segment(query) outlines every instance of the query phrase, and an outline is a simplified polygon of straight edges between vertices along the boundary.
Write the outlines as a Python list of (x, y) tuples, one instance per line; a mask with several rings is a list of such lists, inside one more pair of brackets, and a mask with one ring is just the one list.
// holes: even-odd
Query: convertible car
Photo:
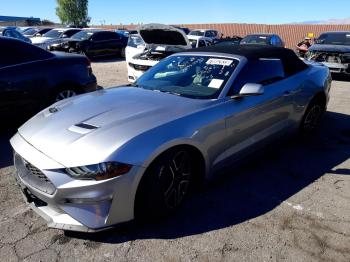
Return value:
[(22, 126), (11, 140), (16, 170), (15, 176), (25, 197), (35, 211), (48, 221), (48, 226), (68, 230), (92, 232), (106, 229), (116, 224), (136, 219), (150, 219), (167, 215), (177, 209), (185, 200), (190, 190), (213, 177), (223, 168), (228, 167), (249, 153), (281, 136), (296, 132), (306, 135), (315, 130), (327, 105), (331, 83), (329, 69), (321, 64), (305, 64), (291, 50), (274, 47), (242, 46), (208, 47), (174, 54), (164, 59), (144, 74), (132, 85), (93, 92), (60, 101), (39, 113)]

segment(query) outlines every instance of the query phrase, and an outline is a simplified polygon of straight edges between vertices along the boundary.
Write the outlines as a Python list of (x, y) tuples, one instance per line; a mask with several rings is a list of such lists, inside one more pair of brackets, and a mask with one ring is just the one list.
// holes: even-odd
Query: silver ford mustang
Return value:
[(68, 230), (95, 232), (135, 218), (151, 218), (169, 214), (183, 202), (191, 188), (213, 177), (217, 172), (281, 135), (297, 132), (307, 135), (316, 128), (328, 103), (331, 80), (328, 68), (320, 64), (304, 64), (291, 50), (272, 47), (239, 46), (235, 47), (212, 47), (179, 53), (169, 56), (145, 73), (134, 85), (97, 91), (58, 102), (39, 113), (22, 126), (10, 141), (14, 150), (15, 176), (25, 197), (35, 211), (48, 221), (48, 226)]

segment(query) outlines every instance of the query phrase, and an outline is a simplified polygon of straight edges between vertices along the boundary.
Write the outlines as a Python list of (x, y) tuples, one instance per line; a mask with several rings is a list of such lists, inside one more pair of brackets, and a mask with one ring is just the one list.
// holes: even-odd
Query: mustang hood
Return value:
[(187, 37), (183, 31), (174, 27), (166, 25), (158, 24), (148, 24), (139, 27), (138, 32), (143, 39), (146, 44), (150, 46), (173, 46), (185, 48), (192, 48)]
[(64, 166), (71, 167), (102, 162), (116, 150), (130, 139), (144, 132), (197, 110), (209, 102), (204, 100), (195, 100), (168, 94), (136, 88), (129, 88), (125, 87), (99, 91), (64, 100), (55, 104), (39, 113), (19, 128), (19, 134), (30, 144), (46, 155)]
[(325, 52), (329, 52), (346, 53), (350, 53), (350, 46), (342, 45), (334, 45), (318, 44), (314, 44), (316, 45), (312, 45), (309, 49), (309, 51), (313, 52), (318, 51)]

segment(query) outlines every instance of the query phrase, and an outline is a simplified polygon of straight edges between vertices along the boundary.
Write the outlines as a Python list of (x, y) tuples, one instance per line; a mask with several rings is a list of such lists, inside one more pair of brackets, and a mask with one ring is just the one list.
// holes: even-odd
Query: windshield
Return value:
[(242, 39), (240, 43), (243, 44), (258, 44), (267, 45), (269, 42), (269, 38), (268, 36), (254, 35), (249, 35)]
[(180, 56), (172, 56), (163, 60), (149, 70), (140, 77), (135, 84), (137, 87), (155, 91), (163, 92), (186, 97), (200, 99), (212, 99), (217, 98), (238, 64), (237, 60), (229, 58), (223, 58), (204, 56), (178, 55)]
[(38, 32), (38, 29), (36, 29), (30, 28), (32, 29), (28, 29), (23, 32), (24, 35), (33, 35)]
[(200, 36), (204, 36), (204, 33), (206, 32), (198, 30), (193, 30), (195, 31), (191, 31), (189, 34), (189, 35)]
[(127, 45), (131, 47), (133, 47), (144, 46), (145, 44), (145, 43), (141, 37), (140, 35), (129, 35), (128, 41)]
[(190, 45), (191, 43), (192, 48), (196, 48), (197, 44), (197, 40), (195, 39), (189, 39)]
[(329, 33), (321, 34), (321, 35), (316, 41), (317, 44), (339, 45), (350, 45), (350, 32), (340, 32), (338, 33)]
[(43, 35), (44, 37), (55, 38), (59, 38), (60, 36), (64, 31), (65, 30), (56, 30), (54, 29), (49, 31)]
[(90, 38), (94, 33), (93, 31), (84, 30), (82, 31), (81, 31), (73, 35), (71, 38), (77, 40), (86, 40)]

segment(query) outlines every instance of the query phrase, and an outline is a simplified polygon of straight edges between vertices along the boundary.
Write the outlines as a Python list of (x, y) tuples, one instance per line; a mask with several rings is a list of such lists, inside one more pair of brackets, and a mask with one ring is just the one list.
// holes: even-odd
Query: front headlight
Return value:
[(120, 163), (114, 162), (105, 162), (107, 163), (103, 163), (92, 165), (82, 166), (78, 167), (66, 168), (65, 170), (67, 174), (76, 179), (83, 180), (98, 180), (96, 181), (104, 180), (120, 176), (125, 174), (129, 172), (132, 166), (127, 164)]

